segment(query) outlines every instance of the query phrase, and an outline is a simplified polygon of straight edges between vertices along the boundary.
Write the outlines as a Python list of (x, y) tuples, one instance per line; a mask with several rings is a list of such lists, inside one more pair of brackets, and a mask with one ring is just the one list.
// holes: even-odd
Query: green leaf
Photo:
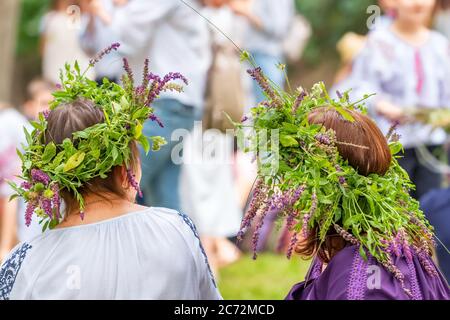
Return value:
[(353, 122), (355, 121), (353, 117), (352, 117), (350, 113), (349, 113), (341, 107), (335, 107), (336, 111), (338, 111), (344, 119), (348, 121)]
[(70, 157), (64, 166), (63, 172), (67, 172), (77, 167), (81, 164), (85, 157), (85, 153), (83, 152), (77, 152), (77, 153)]
[(289, 135), (281, 135), (280, 137), (280, 141), (282, 145), (282, 146), (287, 147), (297, 146), (299, 145), (296, 139), (293, 137)]
[(45, 164), (51, 161), (51, 160), (56, 154), (56, 145), (52, 142), (48, 144), (47, 145), (42, 156), (42, 160), (44, 164)]
[(150, 144), (146, 136), (143, 135), (142, 134), (138, 140), (139, 142), (142, 146), (147, 155), (150, 150)]
[(396, 155), (398, 153), (403, 150), (402, 144), (399, 142), (394, 142), (389, 145), (390, 150), (392, 155)]
[(111, 154), (113, 158), (113, 162), (114, 161), (118, 158), (119, 154), (119, 153), (116, 146), (114, 145), (111, 151)]
[(143, 127), (142, 123), (138, 121), (135, 127), (134, 132), (134, 137), (135, 139), (139, 139), (141, 137), (142, 133)]

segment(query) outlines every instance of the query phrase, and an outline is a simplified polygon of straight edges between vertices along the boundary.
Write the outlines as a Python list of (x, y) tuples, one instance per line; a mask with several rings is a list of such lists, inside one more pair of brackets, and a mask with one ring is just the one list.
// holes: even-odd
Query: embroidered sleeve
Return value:
[(24, 243), (13, 252), (10, 256), (3, 264), (0, 270), (0, 300), (9, 300), (9, 297), (12, 290), (18, 273), (24, 260), (28, 250), (32, 248), (32, 246), (26, 243)]
[(185, 214), (178, 212), (178, 214), (189, 227), (192, 231), (195, 237), (198, 239), (200, 248), (202, 254), (210, 276), (212, 282), (215, 288), (217, 288), (216, 282), (215, 281), (214, 276), (210, 267), (206, 253), (201, 243), (200, 238), (200, 237), (194, 224), (190, 218)]

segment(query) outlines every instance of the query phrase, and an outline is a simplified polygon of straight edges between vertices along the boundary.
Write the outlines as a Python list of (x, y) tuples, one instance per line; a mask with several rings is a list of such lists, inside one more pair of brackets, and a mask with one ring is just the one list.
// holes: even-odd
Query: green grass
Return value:
[(259, 255), (256, 261), (247, 255), (242, 257), (238, 262), (226, 267), (221, 270), (218, 283), (220, 291), (224, 299), (241, 300), (277, 300), (284, 299), (293, 285), (303, 280), (311, 262), (306, 261), (294, 256), (290, 261), (284, 256), (267, 253)]

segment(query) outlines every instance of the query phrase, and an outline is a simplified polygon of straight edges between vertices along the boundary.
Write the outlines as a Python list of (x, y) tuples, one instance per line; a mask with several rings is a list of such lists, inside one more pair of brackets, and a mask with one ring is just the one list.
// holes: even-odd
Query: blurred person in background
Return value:
[[(79, 32), (82, 23), (81, 16), (78, 12), (79, 7), (72, 7), (79, 4), (79, 1), (67, 0), (52, 0), (51, 10), (41, 19), (41, 43), (42, 65), (42, 75), (44, 79), (55, 84), (59, 82), (60, 68), (67, 62), (77, 60), (81, 70), (85, 70), (89, 63), (89, 58), (83, 51), (79, 43)], [(94, 77), (94, 73), (91, 69), (87, 74), (92, 80)]]
[[(102, 0), (98, 1), (82, 0), (81, 7), (86, 16), (81, 31), (80, 43), (82, 48), (88, 56), (92, 57), (103, 49), (109, 46), (113, 43), (119, 42), (117, 36), (111, 26), (111, 20), (114, 15), (115, 11), (126, 5), (129, 0)], [(118, 52), (114, 51), (95, 64), (96, 82), (102, 82), (103, 78), (108, 78), (109, 80), (118, 83), (122, 70), (122, 57)], [(99, 5), (99, 9), (91, 8)], [(95, 15), (91, 12), (98, 12)]]
[[(130, 0), (126, 5), (116, 10), (110, 20), (110, 28), (117, 36), (121, 44), (120, 51), (122, 55), (128, 58), (131, 69), (136, 72), (142, 69), (144, 59), (149, 57), (151, 70), (157, 74), (165, 74), (175, 71), (179, 72), (187, 78), (189, 83), (181, 93), (173, 92), (162, 93), (153, 106), (156, 114), (163, 126), (156, 128), (148, 123), (144, 126), (144, 134), (150, 136), (157, 135), (165, 137), (168, 143), (159, 153), (150, 152), (148, 155), (142, 154), (142, 163), (143, 175), (141, 185), (144, 196), (144, 203), (148, 205), (169, 207), (176, 210), (180, 210), (179, 188), (180, 166), (174, 163), (171, 158), (173, 149), (179, 141), (171, 141), (172, 132), (177, 129), (192, 130), (195, 120), (200, 120), (202, 116), (207, 75), (211, 60), (210, 40), (207, 24), (192, 8), (200, 10), (204, 4), (197, 0), (186, 0), (187, 5), (179, 0)], [(101, 2), (92, 7), (91, 14), (98, 16), (105, 12)]]
[[(237, 14), (245, 18), (247, 22), (244, 34), (244, 49), (251, 53), (257, 66), (260, 66), (267, 77), (275, 83), (279, 88), (283, 88), (285, 80), (284, 72), (279, 68), (279, 64), (285, 64), (285, 57), (283, 43), (290, 29), (295, 13), (295, 6), (293, 0), (280, 0), (276, 1), (270, 0), (232, 0), (229, 4), (230, 8)], [(257, 85), (254, 85), (254, 91), (256, 102), (260, 102), (264, 100), (264, 94)]]
[(37, 119), (40, 113), (45, 111), (49, 108), (49, 104), (53, 99), (52, 93), (56, 88), (54, 84), (48, 81), (41, 78), (35, 78), (28, 84), (27, 89), (27, 99), (23, 106), (23, 112), (28, 120), (33, 120)]
[(437, 6), (437, 10), (434, 23), (434, 28), (435, 26), (436, 30), (442, 33), (449, 39), (450, 39), (450, 0), (437, 0), (438, 4)]
[(445, 37), (427, 27), (434, 10), (436, 4), (435, 0), (395, 0), (394, 5), (396, 13), (395, 19), (390, 27), (373, 30), (368, 37), (367, 43), (362, 51), (355, 59), (349, 80), (345, 82), (345, 88), (341, 86), (343, 90), (354, 88), (350, 93), (351, 100), (358, 100), (366, 94), (376, 93), (375, 97), (368, 98), (367, 103), (370, 115), (374, 118), (384, 133), (388, 132), (394, 122), (399, 124), (397, 130), (405, 147), (404, 156), (398, 161), (408, 173), (416, 187), (413, 196), (418, 199), (431, 189), (440, 187), (442, 178), (441, 174), (434, 172), (420, 162), (415, 148), (424, 144), (431, 151), (442, 145), (445, 139), (445, 132), (440, 129), (432, 131), (430, 126), (424, 124), (412, 123), (408, 111), (412, 109), (450, 107), (450, 69), (449, 42)]
[(25, 118), (15, 109), (8, 105), (0, 102), (0, 195), (0, 262), (4, 258), (7, 253), (14, 247), (17, 241), (17, 227), (16, 220), (19, 204), (19, 200), (15, 199), (9, 202), (10, 197), (14, 192), (7, 182), (17, 179), (16, 176), (21, 174), (21, 164), (18, 156), (16, 150), (24, 140), (23, 128), (27, 122)]
[[(210, 25), (211, 41), (211, 49), (213, 53), (213, 61), (208, 74), (205, 109), (202, 123), (196, 123), (194, 130), (186, 139), (183, 150), (183, 163), (181, 177), (181, 197), (183, 212), (187, 213), (196, 224), (214, 273), (218, 276), (218, 269), (237, 260), (241, 255), (232, 238), (238, 233), (243, 211), (239, 199), (236, 168), (239, 164), (235, 162), (234, 134), (226, 134), (226, 129), (234, 129), (228, 117), (237, 122), (241, 120), (246, 97), (242, 77), (243, 71), (239, 52), (230, 40)], [(202, 13), (239, 46), (241, 42), (241, 25), (236, 17), (229, 7), (225, 6), (230, 0), (206, 0)]]

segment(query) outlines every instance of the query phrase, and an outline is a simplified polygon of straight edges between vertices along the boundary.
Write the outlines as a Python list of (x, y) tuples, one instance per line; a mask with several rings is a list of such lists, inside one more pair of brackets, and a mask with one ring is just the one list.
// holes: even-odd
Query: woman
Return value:
[(434, 245), (433, 229), (425, 218), (417, 202), (408, 192), (414, 188), (407, 174), (399, 165), (395, 156), (402, 148), (397, 135), (392, 128), (385, 138), (373, 121), (366, 117), (363, 103), (349, 103), (348, 92), (342, 94), (338, 92), (339, 100), (331, 99), (322, 82), (314, 85), (310, 92), (303, 91), (292, 94), (273, 88), (259, 67), (249, 72), (269, 98), (263, 104), (251, 109), (252, 124), (244, 122), (237, 127), (245, 129), (250, 126), (254, 131), (249, 137), (246, 148), (260, 156), (258, 176), (248, 210), (241, 224), (240, 239), (256, 219), (252, 240), (255, 257), (265, 217), (275, 210), (283, 218), (285, 227), (293, 233), (286, 253), (289, 259), (294, 250), (302, 256), (314, 259), (306, 281), (294, 286), (286, 299), (316, 300), (338, 299), (450, 299), (450, 288), (431, 258)]
[[(412, 260), (408, 261), (404, 251), (398, 256), (394, 256), (394, 264), (401, 273), (405, 275), (404, 284), (410, 292), (411, 296), (403, 290), (402, 282), (397, 280), (386, 268), (372, 257), (366, 261), (360, 256), (358, 244), (352, 244), (354, 239), (350, 234), (346, 234), (340, 228), (327, 230), (328, 239), (322, 244), (317, 239), (317, 235), (322, 231), (318, 226), (314, 226), (312, 232), (296, 246), (296, 252), (304, 257), (315, 257), (306, 281), (295, 285), (286, 299), (303, 300), (331, 299), (335, 300), (348, 299), (384, 300), (389, 299), (423, 299), (427, 300), (444, 299), (450, 299), (450, 291), (446, 281), (433, 263), (431, 259), (428, 260), (429, 266), (436, 274), (432, 275), (423, 267), (417, 253), (413, 253)], [(334, 130), (337, 141), (367, 146), (368, 150), (350, 146), (344, 146), (338, 147), (340, 155), (365, 176), (373, 174), (384, 175), (391, 165), (392, 157), (386, 139), (371, 119), (354, 111), (350, 113), (356, 122), (346, 121), (336, 110), (317, 109), (310, 114), (310, 123), (322, 125), (328, 130)], [(419, 238), (416, 246), (420, 246)]]
[(434, 129), (427, 125), (416, 122), (410, 117), (412, 109), (425, 110), (450, 107), (450, 67), (449, 42), (444, 36), (428, 28), (429, 23), (436, 5), (436, 0), (411, 1), (407, 0), (398, 0), (392, 3), (396, 14), (392, 23), (387, 28), (377, 28), (370, 33), (365, 48), (357, 57), (354, 62), (350, 78), (340, 85), (341, 89), (345, 85), (347, 89), (352, 87), (351, 98), (357, 100), (365, 94), (377, 94), (368, 101), (369, 111), (385, 135), (393, 122), (399, 122), (398, 131), (401, 136), (401, 141), (405, 148), (403, 157), (400, 162), (418, 188), (413, 191), (413, 196), (418, 199), (430, 190), (441, 187), (442, 176), (423, 164), (415, 148), (425, 145), (432, 152), (441, 147), (445, 140), (445, 134), (442, 129)]
[[(187, 216), (169, 209), (144, 207), (134, 204), (141, 174), (137, 142), (149, 151), (148, 137), (142, 135), (143, 122), (149, 118), (157, 121), (150, 106), (154, 99), (169, 83), (170, 79), (183, 77), (177, 73), (161, 78), (149, 72), (147, 60), (142, 84), (136, 88), (128, 64), (125, 59), (124, 87), (107, 82), (100, 86), (94, 82), (86, 79), (77, 66), (67, 71), (61, 90), (57, 91), (50, 112), (46, 112), (34, 125), (37, 129), (27, 137), (29, 145), (22, 156), (24, 183), (14, 188), (27, 202), (26, 222), (39, 218), (43, 226), (51, 229), (28, 242), (19, 244), (5, 261), (0, 272), (0, 299), (221, 299), (194, 226)], [(153, 150), (157, 150), (161, 142), (160, 137), (150, 137)], [(107, 52), (117, 49), (118, 45), (114, 45), (91, 61), (92, 66)], [(60, 196), (65, 204), (64, 217), (60, 216)]]

